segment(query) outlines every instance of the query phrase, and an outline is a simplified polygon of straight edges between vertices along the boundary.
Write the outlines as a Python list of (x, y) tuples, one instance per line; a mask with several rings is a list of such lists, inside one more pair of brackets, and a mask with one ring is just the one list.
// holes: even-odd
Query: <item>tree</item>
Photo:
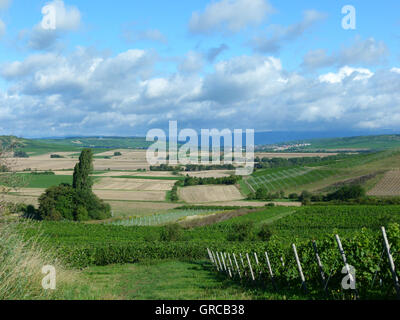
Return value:
[(73, 188), (77, 190), (77, 192), (90, 192), (93, 184), (92, 178), (90, 176), (93, 170), (93, 151), (90, 149), (84, 149), (81, 153), (79, 160), (79, 163), (75, 166), (74, 170), (73, 179)]
[(95, 220), (103, 220), (111, 217), (111, 207), (96, 196), (92, 191), (92, 186), (93, 182), (90, 176), (93, 169), (93, 152), (89, 149), (84, 149), (80, 155), (79, 162), (75, 167), (73, 177), (73, 185), (63, 184), (59, 186), (48, 188), (44, 194), (39, 199), (39, 214), (41, 219), (48, 220), (59, 220), (63, 219), (68, 220), (85, 221), (90, 219)]
[(29, 158), (29, 156), (26, 152), (22, 151), (15, 151), (14, 153), (14, 157), (17, 158)]

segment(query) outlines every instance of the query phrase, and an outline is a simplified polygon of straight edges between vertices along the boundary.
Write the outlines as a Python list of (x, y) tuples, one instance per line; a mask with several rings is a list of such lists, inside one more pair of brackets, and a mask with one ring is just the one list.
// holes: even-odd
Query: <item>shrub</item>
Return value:
[(358, 185), (354, 185), (350, 186), (345, 186), (341, 188), (337, 191), (329, 194), (327, 195), (327, 199), (328, 201), (335, 200), (339, 200), (344, 201), (354, 199), (359, 199), (365, 197), (366, 193), (365, 189), (362, 186)]
[(163, 241), (178, 241), (182, 239), (183, 235), (183, 227), (182, 227), (178, 224), (170, 224), (172, 225), (168, 225), (163, 228), (160, 235), (160, 240)]
[(247, 241), (251, 241), (255, 239), (254, 230), (254, 222), (252, 221), (247, 221), (245, 222), (244, 222), (233, 224), (227, 237), (228, 242), (229, 241), (241, 241), (239, 242)]
[(289, 199), (294, 200), (298, 200), (299, 199), (299, 195), (297, 193), (293, 193), (289, 195)]
[(257, 233), (258, 237), (261, 241), (269, 241), (272, 236), (272, 232), (269, 226), (270, 225), (264, 224), (261, 226), (261, 230)]
[(14, 157), (17, 158), (29, 158), (29, 155), (24, 151), (18, 150), (20, 151), (15, 151), (14, 153)]
[(76, 211), (75, 217), (76, 221), (87, 221), (89, 220), (89, 216), (88, 212), (85, 207), (81, 206), (79, 206)]
[(122, 153), (120, 152), (114, 152), (114, 155), (115, 157), (122, 156)]
[(48, 188), (45, 192), (39, 199), (39, 215), (41, 219), (46, 220), (60, 220), (64, 219), (69, 220), (74, 220), (75, 205), (76, 193), (74, 189), (69, 185), (62, 185)]

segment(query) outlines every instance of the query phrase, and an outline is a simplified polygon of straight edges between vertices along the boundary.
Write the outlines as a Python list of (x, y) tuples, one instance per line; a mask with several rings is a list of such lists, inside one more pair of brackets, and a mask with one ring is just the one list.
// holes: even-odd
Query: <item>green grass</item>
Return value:
[(235, 284), (228, 281), (220, 281), (211, 270), (209, 264), (205, 262), (154, 261), (156, 262), (142, 263), (127, 265), (113, 265), (102, 267), (92, 267), (85, 270), (83, 275), (92, 285), (92, 290), (99, 292), (99, 299), (108, 294), (111, 298), (126, 300), (247, 300), (260, 298), (258, 295)]
[(24, 174), (20, 174), (23, 178), (23, 186), (27, 188), (48, 188), (52, 186), (56, 186), (62, 184), (60, 183), (65, 183), (72, 184), (73, 177), (69, 175), (40, 175)]

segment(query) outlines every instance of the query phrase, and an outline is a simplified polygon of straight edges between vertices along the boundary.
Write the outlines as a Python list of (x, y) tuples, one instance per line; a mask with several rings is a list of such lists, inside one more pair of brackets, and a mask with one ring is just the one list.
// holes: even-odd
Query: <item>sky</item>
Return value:
[(130, 136), (145, 135), (151, 129), (168, 127), (168, 121), (178, 121), (179, 129), (253, 129), (260, 132), (279, 131), (358, 131), (400, 131), (400, 2), (396, 0), (297, 1), (289, 0), (146, 0), (116, 0), (112, 1), (74, 0), (0, 0), (0, 135), (14, 135), (23, 137), (92, 136)]

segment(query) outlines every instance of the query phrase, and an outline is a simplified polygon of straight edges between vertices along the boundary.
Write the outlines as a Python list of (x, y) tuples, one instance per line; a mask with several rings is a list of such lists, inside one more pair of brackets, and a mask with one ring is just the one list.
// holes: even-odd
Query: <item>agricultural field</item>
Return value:
[(384, 175), (384, 176), (368, 193), (369, 195), (376, 196), (396, 196), (400, 195), (400, 170), (392, 170), (388, 172)]
[(239, 189), (235, 186), (195, 186), (191, 187), (179, 188), (179, 198), (185, 202), (194, 204), (218, 202), (227, 202), (236, 200), (240, 200), (244, 199), (243, 195), (240, 193)]

